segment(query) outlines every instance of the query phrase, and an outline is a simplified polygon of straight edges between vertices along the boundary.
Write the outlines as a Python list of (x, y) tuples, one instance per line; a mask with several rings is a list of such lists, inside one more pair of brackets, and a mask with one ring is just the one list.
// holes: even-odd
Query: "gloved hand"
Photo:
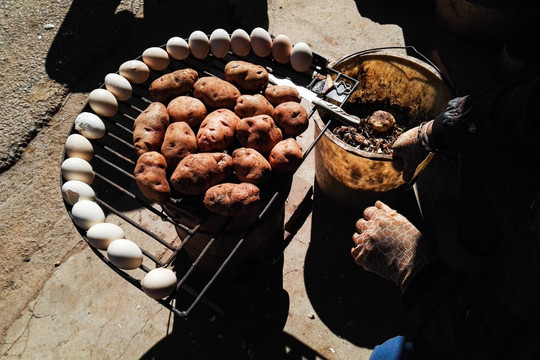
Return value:
[(405, 217), (381, 201), (377, 201), (374, 206), (369, 207), (364, 210), (363, 215), (356, 223), (356, 231), (353, 236), (354, 246), (351, 253), (356, 262), (366, 270), (373, 272), (386, 279), (393, 282), (403, 289), (416, 271), (418, 271), (432, 259), (433, 255), (429, 249), (424, 246), (418, 247), (423, 234)]
[[(431, 133), (432, 121), (423, 124), (422, 129), (418, 126), (407, 131), (399, 136), (393, 144), (393, 156), (395, 160), (402, 161), (402, 164), (403, 180), (407, 183), (411, 181), (418, 166), (421, 162), (425, 160), (430, 151), (427, 147), (427, 139)], [(426, 144), (422, 144), (422, 136), (426, 140)]]

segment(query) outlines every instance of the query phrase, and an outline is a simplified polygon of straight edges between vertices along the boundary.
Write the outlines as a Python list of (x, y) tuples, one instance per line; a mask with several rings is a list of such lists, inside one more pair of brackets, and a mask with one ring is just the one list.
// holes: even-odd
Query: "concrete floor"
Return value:
[[(116, 274), (92, 252), (75, 229), (62, 202), (58, 180), (64, 142), (75, 117), (85, 107), (87, 94), (101, 83), (105, 74), (116, 70), (123, 61), (136, 57), (148, 46), (161, 45), (174, 35), (186, 37), (197, 28), (209, 33), (214, 29), (263, 26), (273, 35), (287, 34), (293, 42), (304, 41), (317, 53), (332, 61), (350, 53), (378, 47), (412, 45), (442, 65), (462, 94), (490, 87), (495, 82), (486, 67), (489, 50), (469, 41), (449, 37), (436, 23), (431, 2), (371, 1), (340, 0), (325, 2), (275, 0), (266, 2), (233, 0), (209, 5), (178, 5), (172, 1), (158, 1), (145, 4), (141, 1), (122, 1), (106, 13), (87, 8), (79, 1), (63, 2), (61, 13), (46, 53), (28, 55), (46, 57), (45, 68), (37, 68), (30, 76), (61, 85), (65, 91), (47, 123), (27, 145), (11, 167), (0, 174), (2, 210), (2, 254), (13, 254), (14, 264), (2, 261), (2, 324), (0, 357), (7, 359), (264, 359), (368, 359), (374, 346), (404, 331), (407, 313), (400, 304), (398, 289), (356, 266), (349, 254), (354, 223), (362, 211), (345, 209), (324, 196), (315, 184), (313, 156), (308, 157), (296, 175), (286, 207), (287, 220), (307, 198), (308, 210), (277, 262), (264, 273), (245, 272), (241, 278), (223, 277), (209, 292), (209, 298), (228, 314), (224, 317), (204, 303), (198, 304), (187, 318), (179, 318)], [(176, 235), (171, 225), (135, 207), (122, 212), (171, 242)], [(405, 193), (404, 202), (392, 205), (410, 209), (414, 200), (411, 193)], [(301, 139), (304, 144), (313, 140), (312, 126)], [(47, 10), (50, 2), (37, 2), (35, 9)], [(31, 208), (23, 204), (28, 199), (37, 199)], [(114, 214), (107, 221), (122, 222)]]

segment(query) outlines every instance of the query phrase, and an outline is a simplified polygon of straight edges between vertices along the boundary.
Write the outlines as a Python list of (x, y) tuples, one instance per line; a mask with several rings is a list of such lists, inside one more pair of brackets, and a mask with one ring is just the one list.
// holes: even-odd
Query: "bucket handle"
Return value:
[(425, 62), (435, 69), (440, 76), (442, 80), (451, 92), (453, 96), (457, 96), (457, 91), (453, 84), (450, 80), (432, 61), (419, 51), (415, 47), (411, 45), (404, 46), (393, 46), (374, 48), (369, 49), (356, 52), (357, 53), (350, 54), (342, 59), (340, 60), (346, 60), (352, 57), (360, 55), (364, 55), (382, 51), (385, 50), (397, 49), (404, 50), (412, 50), (416, 54), (418, 59)]

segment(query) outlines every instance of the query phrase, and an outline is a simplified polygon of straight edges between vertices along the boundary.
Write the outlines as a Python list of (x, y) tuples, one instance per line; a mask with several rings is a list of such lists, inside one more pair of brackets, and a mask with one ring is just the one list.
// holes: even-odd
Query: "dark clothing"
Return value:
[(403, 294), (403, 300), (411, 307), (413, 335), (416, 349), (423, 349), (428, 359), (540, 359), (540, 221), (533, 221), (540, 216), (540, 78), (534, 78), (480, 95), (457, 98), (449, 102), (447, 110), (436, 118), (433, 125), (432, 144), (437, 150), (459, 153), (459, 179), (456, 209), (457, 239), (466, 250), (482, 259), (483, 268), (476, 273), (465, 273), (451, 268), (438, 260), (426, 267), (411, 282)]

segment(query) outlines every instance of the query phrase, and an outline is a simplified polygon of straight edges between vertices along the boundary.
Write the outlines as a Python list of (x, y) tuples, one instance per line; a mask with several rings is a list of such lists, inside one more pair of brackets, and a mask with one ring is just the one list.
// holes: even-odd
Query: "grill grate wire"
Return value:
[[(116, 215), (127, 224), (157, 243), (168, 256), (160, 257), (142, 247), (143, 256), (155, 267), (168, 267), (182, 255), (183, 248), (201, 228), (211, 215), (198, 208), (191, 205), (187, 199), (177, 194), (171, 197), (170, 205), (187, 216), (200, 219), (195, 225), (179, 222), (173, 219), (154, 204), (150, 203), (137, 191), (133, 171), (136, 161), (134, 148), (131, 140), (133, 124), (136, 118), (151, 102), (148, 90), (149, 83), (167, 72), (189, 67), (199, 72), (199, 76), (216, 76), (224, 78), (224, 68), (227, 62), (234, 60), (243, 60), (262, 65), (269, 71), (281, 77), (288, 77), (298, 85), (311, 89), (327, 75), (332, 75), (335, 83), (346, 83), (347, 92), (339, 95), (338, 106), (343, 106), (359, 84), (357, 80), (327, 67), (327, 60), (314, 53), (314, 60), (311, 69), (314, 76), (304, 73), (298, 74), (287, 64), (280, 64), (269, 58), (261, 58), (251, 54), (241, 58), (231, 53), (219, 60), (210, 54), (202, 61), (191, 57), (181, 61), (172, 59), (168, 69), (161, 72), (151, 70), (150, 78), (143, 84), (133, 84), (133, 96), (129, 101), (120, 102), (117, 114), (110, 118), (100, 117), (106, 122), (107, 133), (103, 139), (91, 141), (95, 152), (91, 161), (96, 179), (92, 185), (96, 193), (96, 201), (107, 213)], [(168, 298), (155, 300), (181, 318), (185, 318), (198, 303), (203, 303), (215, 312), (225, 315), (224, 311), (206, 295), (210, 287), (216, 281), (252, 231), (272, 207), (288, 189), (279, 187), (272, 195), (254, 223), (239, 237), (237, 242), (225, 259), (213, 274), (195, 289), (189, 282), (196, 272), (199, 264), (227, 226), (226, 221), (215, 233), (197, 258), (190, 263), (182, 273), (177, 273), (178, 282), (175, 290)], [(118, 206), (118, 198), (129, 201), (163, 221), (182, 229), (188, 234), (178, 245), (169, 242), (136, 220), (125, 214), (124, 206)], [(125, 271), (117, 267), (109, 261), (104, 252), (91, 246), (86, 237), (86, 231), (74, 225), (95, 255), (125, 280), (142, 291), (141, 282), (131, 271)], [(303, 157), (307, 157), (333, 120), (330, 119), (320, 133), (311, 143), (305, 151)], [(192, 301), (183, 308), (179, 308), (176, 299), (180, 293), (192, 296)], [(280, 254), (294, 234), (286, 231)], [(143, 263), (140, 268), (145, 274), (152, 269)], [(316, 110), (313, 106), (308, 113), (310, 119), (314, 116)], [(65, 202), (66, 208), (71, 216), (71, 206)], [(87, 103), (83, 111), (92, 111)], [(73, 126), (70, 133), (77, 133)], [(61, 185), (65, 182), (61, 176)], [(321, 94), (326, 97), (332, 94)]]

